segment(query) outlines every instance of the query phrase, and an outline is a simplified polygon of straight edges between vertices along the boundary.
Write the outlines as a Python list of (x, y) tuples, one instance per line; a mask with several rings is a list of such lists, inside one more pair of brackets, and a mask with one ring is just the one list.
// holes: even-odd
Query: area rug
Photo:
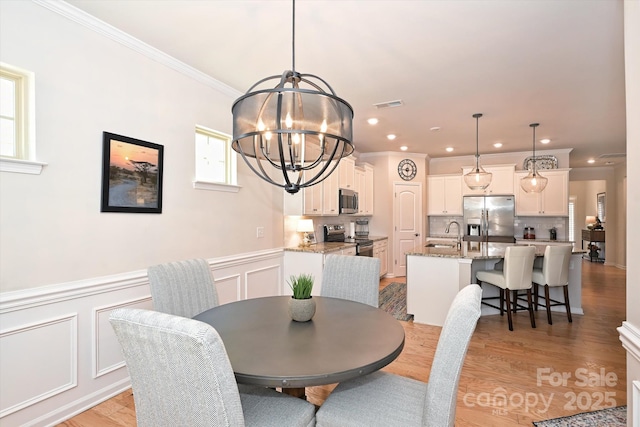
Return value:
[(591, 412), (582, 413), (570, 416), (536, 422), (532, 422), (534, 426), (543, 427), (627, 427), (627, 406), (620, 406)]
[(393, 282), (386, 286), (379, 294), (379, 308), (390, 314), (395, 318), (399, 320), (406, 321), (413, 320), (413, 314), (407, 314), (407, 294), (406, 283)]

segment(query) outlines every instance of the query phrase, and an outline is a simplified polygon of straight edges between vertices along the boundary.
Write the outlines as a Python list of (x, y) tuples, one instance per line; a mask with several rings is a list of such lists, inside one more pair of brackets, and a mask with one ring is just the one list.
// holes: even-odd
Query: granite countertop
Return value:
[[(342, 249), (355, 248), (357, 243), (333, 242), (319, 242), (321, 243), (312, 244), (305, 247), (301, 246), (284, 248), (285, 251), (300, 252), (316, 253), (320, 253), (324, 254), (344, 250)], [(375, 242), (388, 239), (386, 236), (368, 236), (369, 239)]]
[[(490, 243), (468, 242), (463, 242), (462, 250), (458, 251), (455, 247), (451, 248), (441, 247), (427, 247), (423, 245), (415, 248), (411, 251), (407, 252), (406, 255), (447, 258), (480, 259), (499, 259), (504, 258), (505, 248), (514, 244), (500, 243)], [(543, 256), (546, 246), (542, 241), (540, 244), (530, 243), (525, 245), (521, 244), (515, 246), (535, 246), (536, 250), (536, 256)], [(573, 249), (573, 254), (587, 253), (587, 250)]]
[(301, 246), (295, 247), (290, 247), (284, 248), (285, 251), (300, 252), (316, 253), (320, 253), (324, 254), (344, 250), (342, 249), (353, 248), (357, 247), (355, 243), (333, 242), (323, 242), (319, 243), (313, 244), (305, 247)]

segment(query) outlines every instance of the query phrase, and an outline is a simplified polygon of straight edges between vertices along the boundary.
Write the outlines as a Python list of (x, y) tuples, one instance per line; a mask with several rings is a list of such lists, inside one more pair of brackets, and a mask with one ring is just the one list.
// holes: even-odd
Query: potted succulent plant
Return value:
[(294, 321), (303, 322), (309, 321), (315, 313), (316, 308), (315, 301), (311, 296), (314, 280), (312, 275), (306, 274), (301, 274), (297, 276), (293, 275), (288, 283), (293, 292), (293, 294), (289, 302), (289, 314)]

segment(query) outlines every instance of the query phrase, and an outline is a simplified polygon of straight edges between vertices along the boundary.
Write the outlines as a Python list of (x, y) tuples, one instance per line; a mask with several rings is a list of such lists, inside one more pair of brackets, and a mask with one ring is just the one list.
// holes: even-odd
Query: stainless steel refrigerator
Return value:
[(515, 243), (514, 230), (515, 202), (514, 196), (466, 196), (463, 198), (464, 232), (464, 240), (469, 241), (500, 242), (511, 243)]

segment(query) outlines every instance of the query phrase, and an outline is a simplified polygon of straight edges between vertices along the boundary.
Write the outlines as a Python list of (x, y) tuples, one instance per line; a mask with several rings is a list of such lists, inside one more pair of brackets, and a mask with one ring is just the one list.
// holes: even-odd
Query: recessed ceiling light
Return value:
[(595, 162), (595, 160), (594, 159), (590, 159), (586, 162), (590, 164), (596, 163)]
[(409, 148), (406, 146), (402, 146), (399, 148), (403, 151), (405, 151)]
[(539, 141), (543, 144), (547, 144), (551, 142), (551, 140), (547, 138), (543, 139), (542, 139)]
[(611, 165), (616, 164), (612, 161), (609, 161), (605, 162), (605, 165)]
[(387, 135), (387, 137), (389, 140), (393, 140), (396, 139), (396, 135), (394, 134), (391, 134)]
[(376, 118), (370, 118), (366, 121), (371, 125), (374, 125), (378, 123), (378, 119)]
[(439, 131), (441, 128), (438, 126), (433, 126), (435, 127), (431, 127), (430, 130), (433, 131)]
[(447, 147), (446, 150), (448, 152), (453, 152), (454, 150), (454, 148), (452, 147)]
[(501, 148), (503, 144), (499, 142), (495, 143), (492, 145), (496, 148)]

